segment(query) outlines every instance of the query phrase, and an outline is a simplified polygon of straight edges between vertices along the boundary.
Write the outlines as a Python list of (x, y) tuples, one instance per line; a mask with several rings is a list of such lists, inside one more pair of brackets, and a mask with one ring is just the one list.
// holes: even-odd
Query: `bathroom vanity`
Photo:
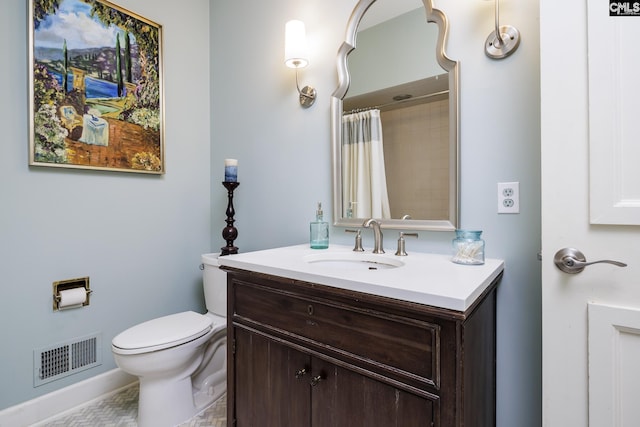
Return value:
[(265, 427), (334, 426), (495, 426), (495, 372), (496, 286), (502, 274), (503, 262), (489, 259), (482, 267), (452, 264), (447, 255), (411, 254), (407, 257), (352, 253), (350, 248), (333, 246), (319, 254), (305, 245), (220, 257), (220, 263), (228, 274), (228, 425)]

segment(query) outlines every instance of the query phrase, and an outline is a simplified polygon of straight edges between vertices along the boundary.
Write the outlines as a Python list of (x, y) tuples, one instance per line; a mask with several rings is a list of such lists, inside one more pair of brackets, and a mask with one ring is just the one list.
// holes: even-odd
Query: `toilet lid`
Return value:
[(192, 311), (187, 311), (158, 318), (136, 325), (124, 331), (112, 339), (112, 345), (119, 349), (126, 350), (128, 354), (133, 350), (139, 350), (140, 353), (160, 350), (182, 344), (193, 340), (202, 336), (211, 330), (212, 326), (212, 322), (210, 318), (204, 315), (196, 313)]

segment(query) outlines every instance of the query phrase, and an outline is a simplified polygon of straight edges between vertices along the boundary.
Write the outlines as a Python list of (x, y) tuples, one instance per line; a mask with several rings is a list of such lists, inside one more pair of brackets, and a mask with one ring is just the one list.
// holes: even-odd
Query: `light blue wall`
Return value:
[[(213, 0), (211, 14), (212, 73), (211, 122), (212, 148), (212, 247), (224, 245), (220, 234), (224, 224), (225, 191), (221, 185), (224, 157), (238, 158), (240, 186), (235, 197), (236, 217), (239, 237), (236, 243), (242, 252), (308, 241), (308, 223), (313, 218), (316, 201), (322, 200), (326, 213), (331, 213), (330, 138), (329, 99), (337, 84), (335, 54), (344, 37), (344, 29), (357, 0), (275, 0), (267, 2), (244, 0), (225, 1)], [(506, 260), (506, 270), (498, 294), (498, 427), (541, 426), (541, 359), (540, 266), (536, 256), (540, 246), (539, 54), (538, 1), (509, 0), (501, 3), (501, 23), (515, 25), (522, 33), (522, 44), (514, 55), (501, 61), (489, 60), (484, 53), (484, 41), (494, 26), (493, 2), (457, 0), (436, 0), (435, 4), (450, 18), (450, 32), (447, 50), (450, 57), (460, 61), (460, 76), (462, 227), (484, 229), (488, 256)], [(311, 65), (300, 73), (301, 83), (314, 85), (318, 91), (317, 103), (307, 111), (298, 106), (293, 72), (283, 65), (284, 26), (286, 21), (295, 18), (305, 21), (310, 45)], [(520, 181), (521, 213), (517, 215), (498, 215), (496, 183)], [(421, 232), (419, 239), (407, 242), (407, 250), (448, 253), (452, 233)], [(351, 244), (353, 239), (340, 228), (331, 228), (331, 242)], [(385, 231), (386, 245), (393, 249), (396, 233)], [(372, 247), (371, 234), (364, 232), (365, 247)]]
[[(0, 100), (0, 123), (4, 132), (0, 152), (0, 280), (4, 304), (0, 312), (2, 352), (0, 356), (0, 410), (114, 367), (108, 343), (116, 333), (141, 320), (184, 309), (202, 309), (198, 255), (225, 245), (220, 235), (225, 223), (226, 192), (222, 186), (224, 158), (239, 158), (239, 186), (235, 200), (239, 248), (244, 251), (305, 242), (317, 200), (322, 201), (328, 216), (331, 210), (329, 98), (336, 86), (335, 54), (344, 37), (344, 29), (356, 0), (189, 1), (189, 7), (167, 0), (119, 0), (121, 5), (164, 25), (167, 174), (163, 177), (28, 167), (26, 4), (21, 0), (6, 0), (0, 18), (0, 38), (5, 41), (0, 76), (4, 92)], [(498, 426), (540, 426), (540, 268), (535, 256), (540, 247), (538, 2), (510, 0), (501, 4), (501, 22), (517, 26), (523, 37), (519, 50), (507, 60), (491, 61), (483, 53), (484, 40), (493, 27), (493, 3), (458, 0), (435, 0), (451, 21), (447, 54), (461, 63), (462, 227), (484, 229), (488, 256), (506, 259), (506, 270), (498, 295)], [(32, 350), (97, 330), (104, 335), (103, 366), (36, 389), (32, 387)], [(284, 23), (293, 17), (306, 21), (312, 64), (300, 74), (301, 83), (316, 86), (319, 101), (307, 111), (298, 106), (293, 72), (283, 65)], [(90, 274), (95, 292), (89, 308), (58, 313), (51, 313), (51, 281)], [(496, 182), (520, 181), (521, 215), (497, 215)], [(419, 240), (409, 240), (407, 250), (448, 253), (452, 233), (421, 232)], [(331, 241), (351, 245), (353, 239), (340, 228), (331, 228)], [(394, 247), (395, 232), (385, 231), (387, 247)], [(371, 236), (365, 232), (365, 245), (371, 248)]]
[[(0, 285), (2, 298), (0, 313), (0, 410), (114, 368), (110, 345), (113, 336), (133, 324), (161, 315), (188, 309), (203, 310), (199, 254), (210, 251), (210, 101), (209, 1), (191, 0), (188, 8), (171, 0), (118, 0), (119, 5), (164, 25), (166, 133), (166, 176), (28, 167), (27, 62), (27, 2), (23, 0), (4, 0), (0, 16), (0, 37), (5, 41), (2, 56), (0, 110)], [(33, 384), (33, 350), (95, 332), (103, 332), (102, 366), (35, 388)], [(52, 313), (52, 281), (89, 275), (94, 293), (87, 308)]]

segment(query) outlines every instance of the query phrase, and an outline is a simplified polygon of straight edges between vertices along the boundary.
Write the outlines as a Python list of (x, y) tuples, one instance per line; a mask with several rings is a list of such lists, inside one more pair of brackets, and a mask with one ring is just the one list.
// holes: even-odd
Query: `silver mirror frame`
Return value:
[[(436, 50), (437, 63), (447, 72), (449, 77), (449, 119), (450, 157), (450, 195), (449, 218), (444, 220), (382, 219), (378, 220), (383, 228), (408, 230), (452, 231), (459, 227), (460, 188), (459, 131), (459, 64), (448, 57), (444, 51), (448, 33), (448, 21), (443, 12), (433, 7), (432, 0), (422, 0), (426, 11), (427, 22), (437, 24), (439, 29)], [(341, 160), (343, 99), (350, 85), (350, 77), (347, 65), (348, 54), (356, 47), (356, 39), (358, 26), (364, 14), (376, 0), (360, 0), (353, 10), (347, 26), (345, 40), (339, 48), (337, 56), (338, 87), (331, 96), (331, 129), (332, 163), (333, 207), (333, 222), (334, 226), (353, 227), (360, 227), (363, 219), (353, 218), (346, 218), (342, 216), (342, 175)]]

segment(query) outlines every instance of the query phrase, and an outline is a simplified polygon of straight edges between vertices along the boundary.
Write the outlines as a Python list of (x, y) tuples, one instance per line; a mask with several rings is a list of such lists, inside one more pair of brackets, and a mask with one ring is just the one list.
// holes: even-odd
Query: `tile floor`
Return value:
[[(110, 397), (85, 406), (46, 423), (43, 427), (138, 427), (136, 422), (138, 395), (138, 384), (126, 388)], [(226, 394), (214, 402), (211, 406), (189, 421), (180, 425), (180, 427), (226, 427)]]

